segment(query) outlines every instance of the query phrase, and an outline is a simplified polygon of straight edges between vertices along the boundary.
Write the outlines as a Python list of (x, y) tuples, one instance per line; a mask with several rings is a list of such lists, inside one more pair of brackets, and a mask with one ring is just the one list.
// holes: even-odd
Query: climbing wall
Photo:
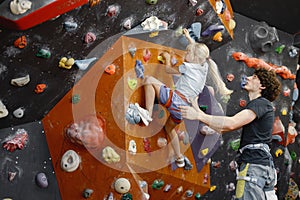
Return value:
[[(129, 125), (124, 116), (129, 103), (137, 102), (144, 106), (143, 90), (134, 70), (136, 59), (141, 60), (145, 67), (145, 74), (155, 76), (172, 86), (176, 78), (163, 74), (163, 67), (157, 59), (157, 55), (164, 50), (173, 52), (178, 61), (182, 61), (184, 46), (178, 32), (182, 27), (188, 27), (195, 22), (201, 22), (201, 33), (209, 29), (210, 25), (224, 25), (225, 29), (221, 30), (222, 41), (212, 40), (216, 34), (201, 35), (199, 41), (207, 44), (211, 50), (211, 55), (218, 65), (224, 80), (228, 74), (234, 75), (234, 79), (225, 83), (235, 91), (229, 103), (224, 102), (217, 97), (227, 115), (231, 115), (243, 108), (242, 103), (247, 101), (246, 93), (240, 88), (241, 76), (253, 72), (242, 62), (238, 62), (232, 59), (232, 53), (236, 51), (244, 52), (249, 56), (263, 59), (274, 64), (287, 66), (295, 74), (298, 55), (292, 59), (289, 55), (289, 48), (292, 44), (292, 36), (278, 30), (279, 39), (268, 53), (254, 52), (249, 41), (250, 28), (260, 23), (236, 14), (233, 21), (233, 12), (229, 1), (225, 0), (226, 9), (216, 8), (216, 1), (188, 1), (159, 1), (152, 5), (142, 1), (132, 2), (122, 1), (110, 2), (105, 0), (93, 7), (83, 1), (78, 1), (70, 7), (66, 4), (62, 4), (59, 17), (45, 22), (27, 30), (9, 30), (10, 26), (3, 26), (0, 33), (1, 38), (0, 79), (0, 99), (9, 111), (8, 115), (0, 120), (1, 141), (3, 145), (10, 141), (17, 150), (10, 152), (2, 147), (0, 157), (1, 163), (0, 198), (23, 199), (92, 199), (107, 199), (112, 196), (118, 199), (124, 196), (114, 188), (121, 182), (127, 186), (129, 181), (131, 188), (117, 188), (124, 192), (129, 192), (136, 199), (145, 199), (148, 193), (152, 199), (181, 199), (191, 195), (197, 198), (201, 195), (205, 199), (231, 199), (234, 195), (235, 173), (229, 170), (229, 165), (234, 156), (240, 131), (210, 138), (195, 138), (199, 124), (191, 124), (185, 121), (178, 130), (190, 132), (192, 137), (187, 143), (181, 140), (181, 148), (194, 166), (191, 170), (177, 169), (174, 163), (170, 164), (173, 153), (169, 146), (161, 148), (156, 144), (159, 138), (167, 139), (162, 126), (168, 114), (159, 106), (155, 107), (155, 123), (148, 129), (141, 124)], [(276, 114), (285, 127), (285, 131), (274, 138), (272, 149), (279, 177), (278, 192), (280, 199), (284, 198), (288, 189), (288, 183), (299, 183), (297, 155), (299, 145), (296, 141), (286, 145), (278, 140), (286, 141), (294, 97), (293, 80), (281, 79), (286, 90), (275, 103)], [(153, 31), (142, 31), (141, 23), (150, 16), (155, 16), (167, 23), (169, 27)], [(72, 126), (72, 132), (66, 132), (74, 122), (83, 123), (80, 128), (84, 130), (94, 129), (98, 136), (87, 135), (87, 143), (82, 144), (82, 137), (75, 135), (77, 129)], [(19, 129), (25, 129), (29, 137), (23, 139), (23, 147), (11, 141)], [(20, 87), (11, 84), (11, 79), (23, 77), (30, 74), (29, 84)], [(74, 58), (76, 64), (68, 70), (62, 57)], [(103, 70), (112, 63), (115, 67), (115, 74), (109, 74)], [(13, 42), (23, 45), (21, 36), (25, 36), (27, 43), (24, 48), (15, 47)], [(136, 142), (136, 154), (129, 152), (132, 139)], [(151, 53), (150, 61), (143, 60), (147, 48)], [(8, 1), (0, 1), (1, 9), (9, 8)], [(48, 183), (36, 181), (38, 176), (44, 175)], [(275, 48), (285, 44), (282, 53), (276, 53)], [(130, 49), (137, 47), (135, 57), (131, 55)], [(35, 7), (28, 11), (32, 14), (41, 7)], [(12, 115), (16, 110), (24, 116)], [(40, 84), (45, 84), (46, 88), (36, 88)], [(32, 22), (38, 18), (34, 17), (25, 21)], [(75, 151), (63, 157), (68, 150)], [(289, 195), (294, 194), (295, 190), (289, 190)], [(86, 64), (81, 63), (90, 58)], [(295, 182), (289, 180), (290, 175)]]

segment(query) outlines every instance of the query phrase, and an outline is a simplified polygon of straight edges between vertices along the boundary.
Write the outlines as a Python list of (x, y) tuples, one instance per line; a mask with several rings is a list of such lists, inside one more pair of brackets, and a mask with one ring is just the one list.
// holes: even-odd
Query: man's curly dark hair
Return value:
[(275, 72), (272, 70), (269, 71), (264, 69), (256, 69), (254, 73), (259, 79), (263, 87), (265, 87), (266, 88), (262, 90), (262, 96), (272, 102), (277, 98), (281, 91), (281, 83), (278, 79)]

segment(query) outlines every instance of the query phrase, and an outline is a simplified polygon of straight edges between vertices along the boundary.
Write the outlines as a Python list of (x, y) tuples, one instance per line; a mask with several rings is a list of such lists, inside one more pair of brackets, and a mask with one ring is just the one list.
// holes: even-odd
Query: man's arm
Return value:
[(192, 107), (188, 106), (180, 106), (181, 111), (183, 118), (189, 119), (192, 120), (198, 120), (204, 123), (213, 129), (221, 133), (232, 131), (240, 128), (245, 125), (250, 123), (251, 122), (256, 118), (256, 114), (251, 110), (249, 109), (245, 109), (239, 112), (235, 115), (230, 117), (228, 116), (220, 116), (210, 115), (205, 113), (201, 110), (199, 109), (197, 101), (197, 97), (196, 99), (192, 100)]

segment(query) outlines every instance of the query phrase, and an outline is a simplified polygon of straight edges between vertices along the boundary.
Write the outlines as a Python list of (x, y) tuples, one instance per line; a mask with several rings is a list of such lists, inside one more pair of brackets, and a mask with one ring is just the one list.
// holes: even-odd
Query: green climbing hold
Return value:
[(36, 55), (37, 57), (48, 58), (52, 55), (51, 54), (49, 50), (45, 49), (40, 49)]
[(290, 154), (292, 160), (295, 161), (297, 157), (297, 155), (295, 151), (292, 151)]
[(240, 139), (237, 139), (230, 142), (230, 144), (231, 148), (235, 151), (237, 151), (239, 149), (240, 143)]
[(164, 114), (164, 110), (161, 110), (159, 113), (158, 117), (159, 119), (163, 118), (165, 113)]
[(195, 194), (195, 200), (200, 200), (201, 196), (201, 194), (199, 192)]
[(132, 200), (133, 199), (131, 194), (130, 193), (126, 193), (122, 195), (121, 200)]
[(279, 54), (281, 54), (283, 50), (285, 47), (285, 45), (281, 45), (274, 50)]
[(72, 102), (73, 104), (77, 104), (80, 100), (80, 96), (77, 94), (76, 94), (72, 96)]
[(146, 0), (146, 3), (153, 5), (157, 4), (157, 0)]
[(204, 112), (207, 110), (208, 106), (206, 105), (200, 105), (199, 108)]
[(158, 190), (162, 188), (164, 184), (164, 181), (159, 179), (157, 179), (155, 180), (154, 181), (152, 184), (152, 188), (154, 189), (157, 189)]

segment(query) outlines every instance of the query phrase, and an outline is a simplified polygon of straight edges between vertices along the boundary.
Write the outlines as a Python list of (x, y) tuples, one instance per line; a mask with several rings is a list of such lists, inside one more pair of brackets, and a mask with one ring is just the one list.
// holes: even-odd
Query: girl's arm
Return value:
[(164, 52), (160, 54), (163, 58), (165, 61), (166, 68), (166, 72), (170, 74), (180, 74), (179, 69), (179, 67), (177, 66), (172, 66), (171, 63), (171, 57), (169, 53), (165, 52)]
[(190, 44), (193, 43), (195, 43), (195, 40), (192, 38), (191, 37), (189, 33), (188, 29), (184, 28), (183, 31), (184, 34), (186, 38)]

